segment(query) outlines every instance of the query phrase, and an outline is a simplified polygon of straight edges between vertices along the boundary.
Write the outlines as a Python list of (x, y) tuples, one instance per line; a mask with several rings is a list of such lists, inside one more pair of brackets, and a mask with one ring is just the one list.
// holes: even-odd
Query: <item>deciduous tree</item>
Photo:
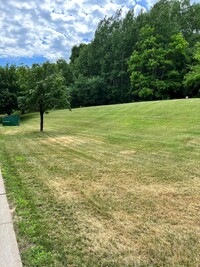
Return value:
[(66, 108), (70, 106), (69, 100), (68, 89), (67, 91), (66, 81), (62, 74), (59, 70), (57, 64), (53, 64), (46, 62), (41, 65), (35, 64), (27, 71), (26, 79), (20, 79), (23, 81), (21, 85), (24, 89), (24, 93), (19, 100), (19, 102), (24, 102), (23, 104), (30, 110), (34, 111), (38, 111), (40, 114), (40, 131), (43, 131), (44, 119), (44, 114), (47, 109), (58, 108)]
[(195, 61), (193, 66), (191, 66), (191, 68), (190, 72), (185, 75), (184, 84), (186, 88), (186, 94), (190, 96), (200, 96), (200, 43), (197, 43), (195, 48), (194, 59)]

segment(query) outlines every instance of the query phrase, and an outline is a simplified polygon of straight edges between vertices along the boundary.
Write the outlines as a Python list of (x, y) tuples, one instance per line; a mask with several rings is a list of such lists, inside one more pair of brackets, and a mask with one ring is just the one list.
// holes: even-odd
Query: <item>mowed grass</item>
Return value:
[(44, 133), (39, 132), (39, 116), (37, 113), (24, 116), (20, 127), (0, 127), (0, 159), (9, 197), (13, 211), (18, 240), (24, 266), (92, 266), (140, 266), (200, 266), (200, 170), (199, 166), (200, 152), (200, 99), (185, 99), (183, 100), (149, 102), (75, 109), (71, 112), (67, 110), (51, 111), (45, 117)]

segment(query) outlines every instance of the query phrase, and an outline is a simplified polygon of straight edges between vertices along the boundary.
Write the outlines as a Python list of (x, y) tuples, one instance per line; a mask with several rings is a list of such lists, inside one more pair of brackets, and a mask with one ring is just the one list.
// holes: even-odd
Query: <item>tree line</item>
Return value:
[(141, 12), (138, 16), (134, 16), (134, 11), (130, 10), (125, 17), (122, 17), (120, 9), (113, 17), (105, 17), (99, 24), (96, 30), (94, 38), (89, 44), (79, 44), (72, 48), (69, 64), (63, 59), (59, 59), (54, 63), (46, 62), (42, 64), (34, 64), (30, 67), (22, 65), (17, 68), (15, 65), (0, 67), (0, 114), (10, 114), (17, 109), (23, 112), (34, 111), (39, 111), (42, 121), (44, 112), (48, 109), (55, 108), (89, 106), (150, 100), (182, 98), (187, 96), (194, 97), (200, 97), (200, 4), (191, 4), (189, 0), (160, 0), (147, 12)]
[(200, 36), (200, 4), (191, 4), (189, 0), (161, 0), (153, 6), (149, 12), (142, 12), (136, 17), (133, 10), (129, 11), (125, 18), (120, 17), (122, 12), (118, 11), (115, 16), (103, 19), (99, 24), (92, 42), (86, 45), (82, 44), (72, 48), (70, 65), (73, 72), (74, 81), (70, 88), (72, 106), (86, 106), (148, 100), (182, 98), (186, 96), (195, 97), (199, 96), (200, 83), (197, 69), (198, 61)]

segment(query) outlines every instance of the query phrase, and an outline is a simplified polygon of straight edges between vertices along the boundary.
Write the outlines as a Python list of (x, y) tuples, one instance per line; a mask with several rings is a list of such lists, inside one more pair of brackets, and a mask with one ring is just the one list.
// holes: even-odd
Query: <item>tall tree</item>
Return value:
[(38, 111), (40, 114), (40, 131), (43, 131), (44, 121), (44, 114), (47, 109), (58, 108), (66, 108), (70, 106), (68, 93), (66, 85), (66, 81), (62, 74), (59, 70), (57, 64), (53, 64), (46, 62), (41, 65), (36, 64), (32, 65), (32, 68), (28, 69), (26, 79), (21, 78), (21, 84), (24, 93), (22, 95), (19, 99), (19, 102), (23, 102), (23, 106), (25, 105), (27, 110)]
[(68, 86), (73, 83), (73, 74), (69, 64), (62, 58), (61, 58), (57, 60), (56, 63), (57, 66), (59, 71), (62, 72), (63, 77), (65, 78), (66, 84)]
[(133, 100), (143, 100), (162, 99), (183, 97), (183, 89), (182, 80), (186, 70), (188, 61), (188, 45), (181, 33), (173, 35), (169, 38), (168, 43), (163, 43), (162, 36), (155, 33), (155, 29), (147, 26), (141, 29), (136, 49), (133, 53), (129, 62), (129, 70), (131, 74), (130, 78), (133, 91)]
[(186, 94), (192, 97), (193, 96), (200, 96), (200, 43), (199, 41), (196, 45), (195, 49), (194, 58), (195, 61), (193, 66), (191, 66), (191, 68), (190, 72), (185, 75), (184, 83), (186, 90)]

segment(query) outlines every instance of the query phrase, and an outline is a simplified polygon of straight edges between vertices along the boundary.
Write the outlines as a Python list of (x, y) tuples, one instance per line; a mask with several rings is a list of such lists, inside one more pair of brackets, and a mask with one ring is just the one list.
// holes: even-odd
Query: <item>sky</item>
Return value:
[[(100, 21), (106, 16), (114, 15), (117, 10), (122, 9), (123, 17), (130, 9), (134, 9), (136, 15), (143, 9), (149, 9), (157, 0), (0, 0), (0, 31), (1, 35), (0, 42), (0, 65), (5, 65), (6, 63), (19, 65), (21, 64), (30, 65), (33, 63), (41, 63), (47, 60), (54, 62), (59, 58), (63, 58), (68, 61), (69, 59), (72, 47), (81, 43), (88, 43), (93, 39), (95, 31)], [(200, 2), (200, 0), (195, 1)]]

